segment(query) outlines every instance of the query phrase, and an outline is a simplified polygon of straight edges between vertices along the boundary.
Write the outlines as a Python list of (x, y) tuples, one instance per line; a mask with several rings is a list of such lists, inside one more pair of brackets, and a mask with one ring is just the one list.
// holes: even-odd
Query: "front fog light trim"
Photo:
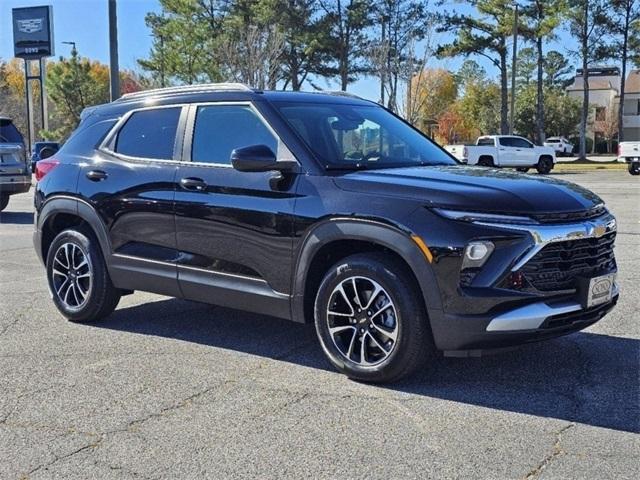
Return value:
[(468, 243), (464, 250), (463, 257), (462, 270), (473, 268), (481, 268), (493, 252), (495, 248), (494, 244), (489, 241), (475, 241)]

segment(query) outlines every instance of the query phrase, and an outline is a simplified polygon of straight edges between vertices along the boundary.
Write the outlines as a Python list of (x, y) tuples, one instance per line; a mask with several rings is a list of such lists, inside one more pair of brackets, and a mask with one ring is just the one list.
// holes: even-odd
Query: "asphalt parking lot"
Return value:
[(640, 478), (640, 435), (640, 182), (625, 171), (603, 171), (554, 175), (584, 185), (602, 196), (620, 221), (616, 250), (622, 299), (614, 311), (584, 332), (482, 359), (442, 359), (408, 382), (384, 387), (355, 383), (334, 372), (322, 355), (313, 327), (144, 293), (124, 297), (114, 315), (98, 324), (87, 325), (68, 323), (50, 302), (44, 272), (32, 248), (32, 194), (13, 196), (6, 211), (0, 214), (0, 478), (283, 478), (484, 478), (491, 479), (586, 478)]

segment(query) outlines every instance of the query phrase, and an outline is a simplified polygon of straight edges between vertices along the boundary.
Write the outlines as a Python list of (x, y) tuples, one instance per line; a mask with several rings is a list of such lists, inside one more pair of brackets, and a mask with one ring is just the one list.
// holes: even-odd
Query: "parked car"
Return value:
[(617, 161), (627, 163), (629, 172), (632, 175), (640, 175), (640, 141), (635, 142), (620, 142), (618, 145), (618, 150)]
[(375, 103), (342, 95), (295, 92), (261, 92), (234, 83), (171, 88), (125, 95), (120, 100), (86, 111), (80, 126), (55, 156), (37, 163), (34, 246), (45, 267), (52, 300), (63, 315), (75, 322), (97, 321), (113, 312), (122, 295), (142, 290), (314, 324), (324, 353), (338, 370), (355, 379), (377, 382), (394, 381), (429, 365), (425, 360), (439, 350), (448, 355), (478, 355), (488, 349), (541, 340), (583, 329), (602, 318), (618, 300), (614, 251), (616, 220), (595, 194), (575, 184), (504, 171), (464, 166), (413, 127)]
[(57, 142), (42, 141), (34, 143), (32, 148), (31, 163), (31, 168), (33, 173), (35, 173), (35, 166), (38, 161), (48, 158), (55, 154), (59, 150), (60, 146)]
[(23, 136), (9, 118), (0, 117), (0, 211), (4, 210), (8, 205), (10, 196), (15, 194), (27, 192), (31, 186), (31, 171), (27, 162)]
[(572, 154), (574, 149), (574, 145), (569, 142), (565, 137), (549, 137), (543, 144), (544, 146), (553, 148), (555, 151), (557, 156), (568, 156)]
[(524, 137), (505, 135), (494, 135), (492, 136), (482, 136), (477, 139), (476, 144), (472, 146), (462, 145), (446, 145), (445, 149), (463, 163), (470, 165), (478, 165), (488, 167), (513, 167), (522, 172), (526, 172), (534, 166), (540, 174), (548, 174), (553, 168), (556, 160), (554, 148), (536, 146)]

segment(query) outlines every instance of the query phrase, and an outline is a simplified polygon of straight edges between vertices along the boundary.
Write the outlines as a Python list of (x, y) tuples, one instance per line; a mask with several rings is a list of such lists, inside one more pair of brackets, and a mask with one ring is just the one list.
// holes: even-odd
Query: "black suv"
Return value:
[(404, 121), (375, 103), (345, 95), (256, 91), (235, 83), (172, 88), (126, 95), (120, 100), (84, 111), (79, 128), (56, 155), (37, 164), (35, 249), (45, 265), (53, 300), (65, 317), (80, 322), (97, 320), (111, 313), (122, 295), (142, 290), (315, 324), (322, 348), (335, 367), (352, 378), (368, 381), (393, 381), (422, 366), (428, 355), (438, 350), (453, 356), (479, 355), (482, 351), (558, 336), (592, 325), (613, 307), (618, 297), (613, 249), (617, 222), (594, 193), (570, 183), (512, 172), (460, 165), (449, 154)]

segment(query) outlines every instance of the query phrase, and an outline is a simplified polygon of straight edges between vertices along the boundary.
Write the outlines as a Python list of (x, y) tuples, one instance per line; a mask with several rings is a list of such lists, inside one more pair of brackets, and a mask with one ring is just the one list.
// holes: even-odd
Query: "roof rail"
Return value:
[(117, 101), (122, 100), (130, 100), (147, 97), (148, 96), (178, 94), (194, 93), (210, 91), (245, 91), (250, 92), (255, 91), (247, 85), (240, 83), (209, 83), (205, 84), (187, 85), (170, 87), (134, 92), (122, 95)]
[(323, 93), (331, 95), (338, 96), (353, 98), (364, 100), (363, 98), (350, 92), (342, 91), (321, 91), (318, 93)]

